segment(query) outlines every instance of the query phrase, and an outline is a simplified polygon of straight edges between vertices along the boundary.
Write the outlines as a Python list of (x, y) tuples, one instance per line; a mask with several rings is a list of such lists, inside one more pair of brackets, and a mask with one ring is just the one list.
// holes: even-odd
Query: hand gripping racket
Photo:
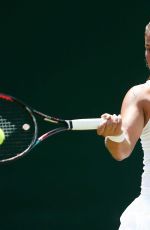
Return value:
[[(49, 116), (42, 113), (26, 105), (17, 99), (11, 96), (1, 93), (0, 94), (0, 162), (5, 162), (14, 160), (23, 156), (27, 153), (38, 144), (49, 137), (56, 134), (64, 131), (75, 130), (95, 130), (105, 121), (101, 118), (87, 119), (65, 120)], [(48, 123), (47, 128), (49, 128), (45, 133), (42, 133), (42, 126), (40, 126), (40, 121), (44, 121)], [(54, 123), (58, 126), (50, 130), (49, 123)]]

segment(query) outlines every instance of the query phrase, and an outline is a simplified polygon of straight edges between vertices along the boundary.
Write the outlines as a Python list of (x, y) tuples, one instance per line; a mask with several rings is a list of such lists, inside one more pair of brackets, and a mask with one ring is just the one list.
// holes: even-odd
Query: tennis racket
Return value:
[[(11, 96), (1, 93), (0, 94), (0, 162), (6, 162), (14, 160), (23, 156), (26, 154), (37, 145), (44, 140), (52, 136), (61, 132), (73, 130), (95, 130), (105, 121), (101, 118), (89, 119), (85, 119), (65, 120), (49, 116), (38, 111), (28, 106), (19, 100)], [(47, 123), (46, 127), (49, 130), (43, 133), (41, 121)], [(51, 129), (52, 126), (49, 126), (50, 123), (55, 124), (55, 128)]]

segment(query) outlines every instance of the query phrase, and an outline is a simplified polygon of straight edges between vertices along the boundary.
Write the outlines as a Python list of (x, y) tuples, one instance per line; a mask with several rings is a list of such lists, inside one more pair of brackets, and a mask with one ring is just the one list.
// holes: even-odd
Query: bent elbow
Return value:
[(112, 154), (112, 157), (117, 161), (122, 161), (129, 157), (131, 153), (132, 152), (126, 152), (128, 153), (124, 153)]
[(113, 142), (109, 141), (111, 142), (107, 142), (106, 146), (108, 150), (111, 154), (114, 159), (118, 161), (122, 161), (130, 156), (133, 149), (133, 145), (132, 147), (131, 144), (129, 142), (125, 141), (121, 143), (117, 143)]

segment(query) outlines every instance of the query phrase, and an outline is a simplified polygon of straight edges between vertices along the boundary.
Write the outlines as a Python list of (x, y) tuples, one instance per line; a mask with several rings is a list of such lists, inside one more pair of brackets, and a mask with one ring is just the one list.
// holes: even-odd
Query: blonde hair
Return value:
[[(146, 25), (145, 30), (145, 36), (148, 35), (150, 35), (150, 22)], [(147, 80), (150, 80), (150, 76), (149, 76)], [(148, 68), (149, 69), (148, 65), (146, 64)]]
[(146, 25), (145, 30), (145, 34), (150, 34), (150, 22)]

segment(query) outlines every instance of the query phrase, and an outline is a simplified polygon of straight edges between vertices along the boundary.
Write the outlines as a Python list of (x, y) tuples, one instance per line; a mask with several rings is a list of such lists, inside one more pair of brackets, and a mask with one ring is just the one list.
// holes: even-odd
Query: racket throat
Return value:
[(44, 118), (45, 121), (56, 124), (59, 122), (57, 121), (55, 121), (48, 118)]
[(37, 144), (51, 136), (52, 136), (58, 133), (63, 132), (69, 129), (64, 127), (60, 127), (55, 129), (54, 129), (44, 134), (39, 137), (36, 144)]

